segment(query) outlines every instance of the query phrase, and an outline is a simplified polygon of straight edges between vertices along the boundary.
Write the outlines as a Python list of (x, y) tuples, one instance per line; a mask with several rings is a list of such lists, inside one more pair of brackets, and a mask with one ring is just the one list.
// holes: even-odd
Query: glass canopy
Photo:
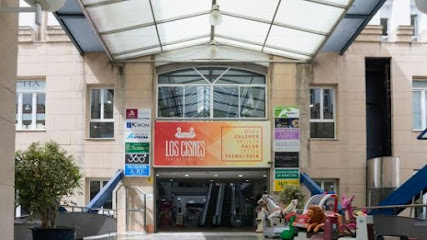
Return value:
[[(87, 15), (92, 22), (108, 53), (115, 60), (122, 60), (169, 51), (192, 46), (209, 46), (211, 41), (215, 40), (218, 46), (224, 45), (247, 49), (300, 60), (311, 60), (328, 38), (336, 25), (351, 5), (351, 0), (257, 0), (80, 0)], [(214, 27), (209, 24), (210, 11), (214, 3), (219, 4), (223, 22), (218, 26)]]

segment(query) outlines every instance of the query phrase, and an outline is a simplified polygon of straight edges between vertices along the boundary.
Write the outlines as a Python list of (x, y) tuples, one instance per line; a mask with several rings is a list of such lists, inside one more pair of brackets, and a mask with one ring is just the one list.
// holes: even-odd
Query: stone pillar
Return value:
[[(0, 51), (2, 55), (0, 59), (0, 154), (0, 162), (1, 166), (0, 171), (0, 225), (1, 239), (8, 240), (14, 240), (14, 234), (14, 168), (15, 132), (15, 113), (16, 85), (17, 63), (17, 46), (18, 14), (14, 13), (0, 13)], [(1, 7), (18, 7), (18, 0), (0, 0)]]
[(305, 169), (310, 168), (309, 147), (309, 143), (310, 131), (309, 133), (310, 125), (310, 107), (309, 109), (310, 101), (310, 95), (309, 97), (310, 89), (310, 84), (314, 79), (313, 68), (312, 64), (297, 64), (296, 72), (297, 84), (297, 89), (296, 87), (298, 104), (300, 107), (300, 139), (301, 143), (300, 156), (300, 160), (299, 164), (302, 171), (305, 171)]
[(393, 1), (393, 3), (391, 13), (391, 18), (389, 22), (389, 40), (392, 41), (396, 41), (397, 35), (399, 30), (399, 26), (410, 26), (410, 0), (399, 0), (397, 1)]
[(419, 32), (418, 42), (427, 42), (427, 14), (421, 14), (420, 12), (419, 17)]

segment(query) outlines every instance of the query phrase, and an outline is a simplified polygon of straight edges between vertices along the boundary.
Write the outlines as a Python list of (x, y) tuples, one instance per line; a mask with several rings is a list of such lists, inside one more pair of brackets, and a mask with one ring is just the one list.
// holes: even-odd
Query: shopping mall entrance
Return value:
[(188, 170), (176, 169), (157, 169), (156, 174), (156, 201), (157, 231), (180, 231), (182, 227), (184, 230), (208, 230), (221, 228), (221, 230), (232, 230), (237, 229), (250, 231), (255, 230), (256, 220), (256, 211), (257, 201), (268, 188), (268, 170), (229, 170), (225, 171), (217, 170), (213, 171), (199, 170)]

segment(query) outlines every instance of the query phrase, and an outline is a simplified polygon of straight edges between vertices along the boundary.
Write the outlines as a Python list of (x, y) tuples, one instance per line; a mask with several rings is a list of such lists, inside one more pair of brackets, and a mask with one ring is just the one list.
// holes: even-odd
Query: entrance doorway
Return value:
[(162, 169), (157, 171), (156, 178), (156, 200), (157, 231), (173, 231), (182, 228), (189, 230), (227, 229), (254, 230), (256, 223), (256, 212), (257, 200), (268, 190), (267, 170), (255, 171), (230, 170), (226, 171), (207, 171), (199, 170), (195, 171), (169, 170)]

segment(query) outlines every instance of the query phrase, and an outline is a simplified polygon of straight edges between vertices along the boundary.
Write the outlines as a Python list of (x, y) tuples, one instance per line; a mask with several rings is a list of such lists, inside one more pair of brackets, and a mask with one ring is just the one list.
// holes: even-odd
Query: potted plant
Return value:
[(287, 206), (293, 199), (297, 199), (298, 203), (297, 206), (298, 209), (300, 209), (304, 207), (304, 202), (305, 196), (302, 190), (299, 186), (291, 185), (285, 185), (282, 191), (279, 195), (279, 201), (285, 206)]
[(68, 155), (66, 151), (62, 149), (59, 144), (53, 141), (42, 144), (38, 142), (32, 144), (25, 150), (16, 152), (17, 160), (15, 170), (15, 186), (17, 193), (17, 202), (28, 211), (31, 217), (39, 217), (41, 221), (41, 227), (33, 228), (33, 240), (46, 239), (60, 239), (62, 240), (75, 239), (75, 228), (56, 227), (56, 218), (59, 206), (64, 197), (73, 195), (75, 189), (81, 187), (81, 183), (82, 175), (80, 174), (79, 167), (74, 163), (74, 159), (72, 155)]

